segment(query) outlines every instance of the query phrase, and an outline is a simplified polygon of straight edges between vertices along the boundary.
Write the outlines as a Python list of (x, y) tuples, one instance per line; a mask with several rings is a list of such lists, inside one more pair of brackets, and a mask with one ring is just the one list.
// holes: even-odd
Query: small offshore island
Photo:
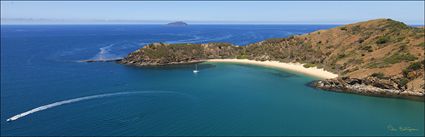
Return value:
[(425, 63), (424, 58), (425, 37), (424, 28), (412, 27), (400, 22), (389, 19), (376, 19), (337, 27), (327, 30), (321, 30), (302, 35), (292, 36), (285, 38), (278, 38), (270, 39), (244, 46), (238, 46), (226, 43), (189, 44), (191, 43), (179, 44), (173, 44), (155, 43), (148, 45), (133, 52), (123, 59), (116, 61), (122, 64), (141, 66), (168, 65), (175, 64), (196, 63), (208, 61), (220, 62), (246, 63), (250, 64), (263, 65), (301, 72), (322, 78), (309, 84), (317, 88), (334, 91), (366, 95), (418, 99), (423, 101), (424, 93), (424, 67)]
[(172, 22), (165, 25), (169, 26), (188, 26), (188, 24), (182, 21), (175, 21), (177, 22)]

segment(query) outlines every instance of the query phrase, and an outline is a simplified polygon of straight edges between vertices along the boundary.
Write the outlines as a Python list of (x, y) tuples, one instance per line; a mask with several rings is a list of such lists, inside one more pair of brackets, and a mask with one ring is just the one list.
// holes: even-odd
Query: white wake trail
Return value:
[(51, 108), (63, 105), (77, 102), (87, 100), (106, 97), (122, 95), (134, 94), (153, 93), (177, 93), (179, 92), (165, 91), (134, 91), (130, 92), (125, 92), (111, 93), (103, 94), (88, 96), (77, 98), (67, 100), (56, 102), (38, 107), (22, 113), (16, 115), (6, 120), (7, 121), (13, 121), (31, 114)]
[(119, 57), (114, 54), (110, 53), (112, 47), (116, 45), (117, 44), (110, 44), (110, 45), (103, 47), (99, 48), (100, 51), (94, 56), (96, 57), (93, 57), (93, 60), (97, 60), (101, 61), (110, 60), (119, 59)]

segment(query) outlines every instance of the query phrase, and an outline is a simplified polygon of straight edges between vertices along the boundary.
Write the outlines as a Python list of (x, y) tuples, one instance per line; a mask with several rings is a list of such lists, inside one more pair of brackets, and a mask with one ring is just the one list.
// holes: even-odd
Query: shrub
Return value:
[(342, 30), (346, 31), (348, 29), (345, 27), (341, 27), (340, 30)]
[(400, 29), (401, 28), (406, 29), (404, 28), (408, 28), (410, 27), (405, 24), (404, 23), (392, 20), (387, 20), (390, 21), (388, 26), (387, 27), (395, 29)]
[(368, 67), (371, 68), (381, 68), (386, 67), (389, 65), (387, 63), (383, 62), (372, 62), (368, 64)]
[(317, 65), (310, 63), (306, 63), (308, 64), (304, 64), (303, 67), (307, 68), (314, 67)]
[[(271, 39), (267, 39), (266, 42), (271, 43), (278, 43), (286, 40), (283, 38), (269, 38)], [(289, 36), (292, 37), (294, 36)]]
[(338, 54), (337, 57), (337, 59), (341, 59), (347, 56), (343, 53), (342, 54)]
[(416, 62), (411, 64), (410, 64), (407, 69), (412, 70), (417, 70), (421, 68), (421, 62)]
[(246, 55), (239, 55), (235, 57), (238, 59), (248, 59), (248, 56)]
[(404, 40), (406, 38), (404, 37), (398, 37), (397, 40), (397, 42), (400, 42)]
[(407, 77), (409, 72), (411, 71), (407, 69), (404, 69), (402, 70), (403, 76)]
[(367, 46), (365, 46), (361, 47), (361, 50), (373, 51), (371, 46), (369, 45)]
[(409, 80), (405, 78), (401, 78), (398, 83), (400, 86), (405, 86), (409, 81)]
[(384, 59), (385, 62), (389, 64), (393, 64), (398, 63), (402, 61), (412, 61), (417, 59), (418, 58), (414, 56), (409, 53), (396, 53), (389, 57)]
[(403, 76), (407, 77), (410, 71), (413, 71), (421, 69), (422, 64), (421, 63), (420, 61), (413, 63), (408, 66), (407, 68), (402, 70), (402, 72)]
[(386, 78), (385, 77), (385, 75), (381, 72), (377, 72), (379, 73), (374, 73), (370, 76), (375, 77), (376, 77), (380, 79)]
[(405, 44), (404, 44), (399, 47), (399, 51), (405, 51), (407, 48)]
[(354, 26), (350, 29), (354, 32), (352, 33), (356, 33), (360, 31), (361, 30), (360, 26), (356, 25), (357, 26)]
[(415, 46), (424, 47), (425, 47), (425, 42), (423, 42), (418, 44)]
[(387, 36), (383, 36), (379, 38), (378, 39), (376, 42), (376, 44), (383, 44), (389, 42), (390, 38)]

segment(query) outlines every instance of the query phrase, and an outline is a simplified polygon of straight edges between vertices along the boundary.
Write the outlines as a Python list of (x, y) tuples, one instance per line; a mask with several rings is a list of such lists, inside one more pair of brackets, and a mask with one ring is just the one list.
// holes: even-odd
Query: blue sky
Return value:
[(288, 1), (274, 2), (248, 2), (244, 1), (222, 2), (217, 1), (213, 2), (190, 2), (186, 1), (176, 2), (163, 1), (155, 2), (143, 2), (139, 1), (127, 2), (98, 1), (90, 2), (75, 1), (67, 2), (42, 2), (38, 1), (22, 2), (7, 2), (1, 1), (1, 11), (2, 23), (75, 23), (163, 23), (171, 21), (184, 21), (195, 24), (208, 23), (224, 24), (231, 23), (241, 24), (245, 23), (256, 24), (344, 24), (378, 18), (390, 18), (410, 24), (424, 24), (424, 1), (396, 2), (372, 2), (368, 1), (322, 2), (301, 1), (301, 2)]

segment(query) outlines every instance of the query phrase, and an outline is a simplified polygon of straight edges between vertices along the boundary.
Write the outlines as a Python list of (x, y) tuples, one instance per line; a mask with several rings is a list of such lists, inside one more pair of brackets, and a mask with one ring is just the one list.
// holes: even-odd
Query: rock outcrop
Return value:
[(355, 78), (343, 77), (341, 78), (322, 80), (315, 81), (310, 84), (311, 86), (330, 91), (334, 91), (343, 92), (353, 93), (365, 95), (378, 96), (392, 97), (403, 98), (413, 99), (423, 101), (424, 92), (419, 90), (420, 91), (410, 91), (405, 89), (407, 88), (396, 81), (398, 80), (388, 79), (380, 79), (372, 77), (361, 79)]

